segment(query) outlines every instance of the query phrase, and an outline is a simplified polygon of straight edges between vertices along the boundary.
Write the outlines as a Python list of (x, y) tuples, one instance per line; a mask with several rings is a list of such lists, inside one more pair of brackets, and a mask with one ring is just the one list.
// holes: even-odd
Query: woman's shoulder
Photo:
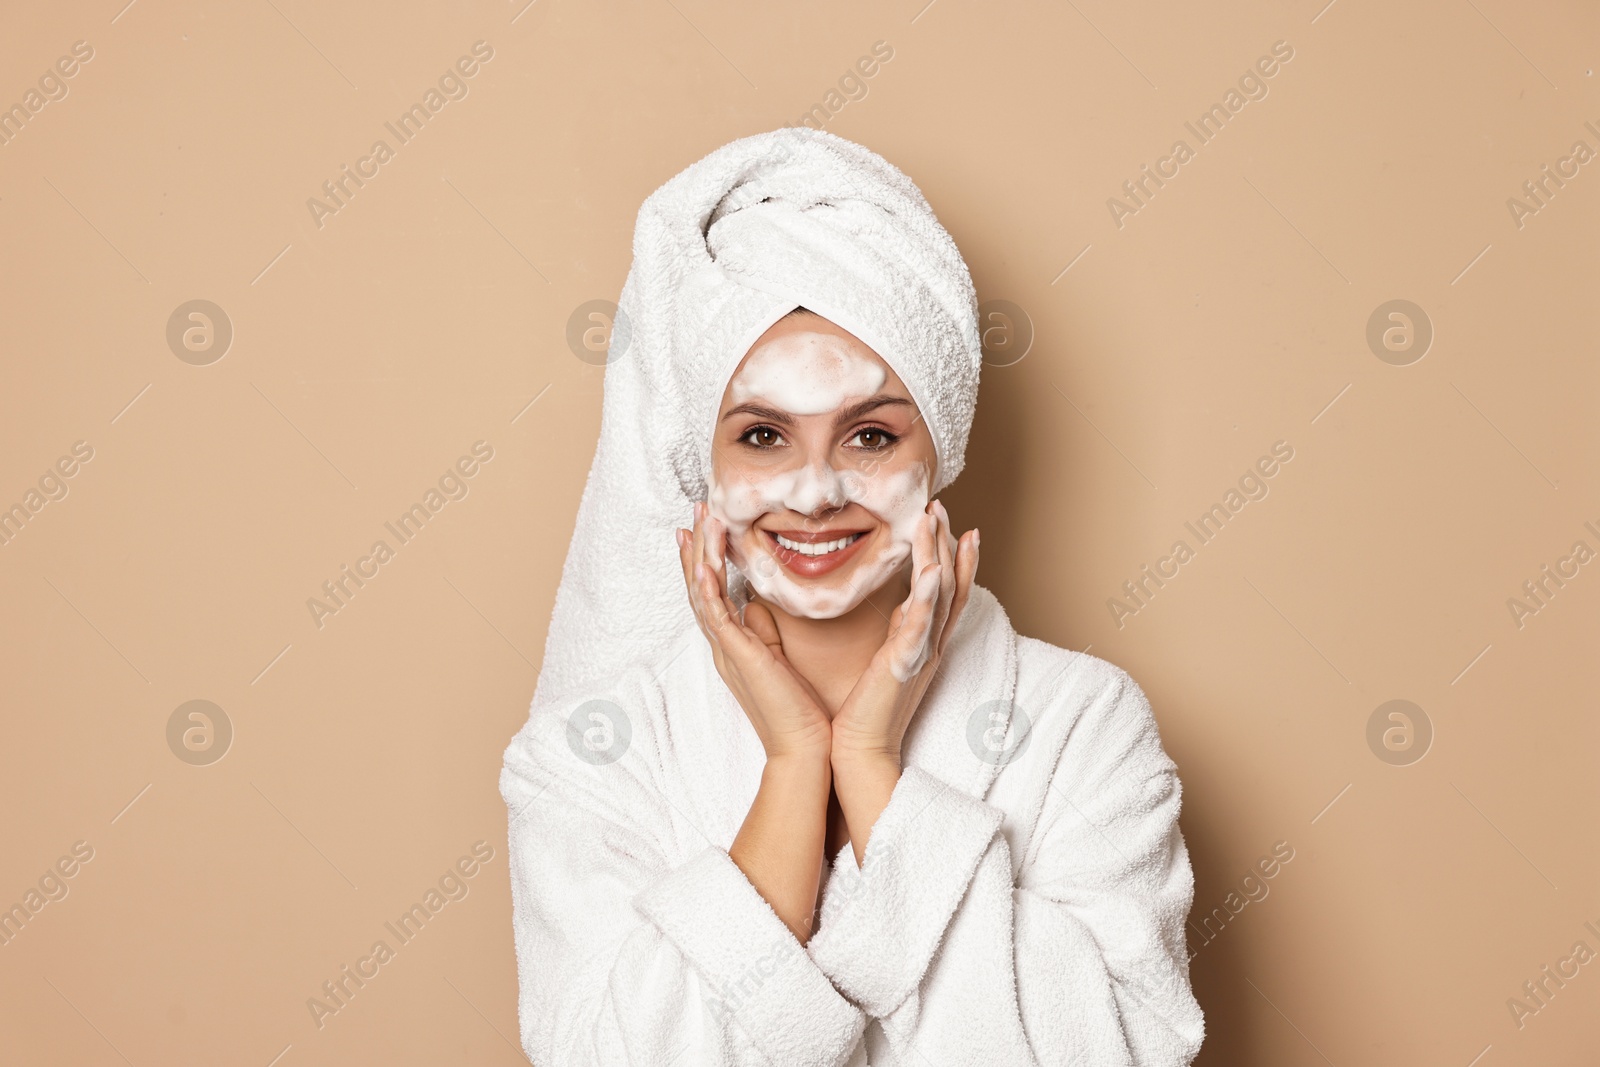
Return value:
[(1149, 700), (1141, 686), (1125, 669), (1100, 657), (1017, 634), (1017, 681), (1015, 703), (1031, 718), (1036, 741), (1065, 756), (1068, 751), (1126, 755), (1142, 744), (1160, 746), (1159, 727)]
[(600, 766), (626, 762), (627, 766), (652, 766), (660, 760), (671, 735), (698, 736), (718, 720), (726, 694), (709, 685), (716, 673), (700, 631), (691, 624), (651, 659), (613, 664), (596, 664), (583, 680), (549, 693), (535, 693), (526, 722), (506, 747), (506, 764), (518, 769), (527, 763), (568, 763), (571, 759)]
[(695, 658), (691, 639), (700, 635), (691, 627), (653, 659), (597, 666), (584, 679), (551, 693), (536, 692), (527, 720), (508, 745), (505, 757), (509, 763), (537, 755), (553, 755), (563, 760), (570, 756), (596, 765), (612, 762), (638, 744), (650, 745), (664, 711), (668, 693), (680, 690), (696, 677), (690, 666)]
[(1016, 638), (1017, 656), (1017, 684), (1019, 696), (1026, 689), (1032, 689), (1053, 703), (1063, 700), (1106, 698), (1113, 700), (1144, 700), (1143, 690), (1127, 671), (1106, 659), (1018, 633)]

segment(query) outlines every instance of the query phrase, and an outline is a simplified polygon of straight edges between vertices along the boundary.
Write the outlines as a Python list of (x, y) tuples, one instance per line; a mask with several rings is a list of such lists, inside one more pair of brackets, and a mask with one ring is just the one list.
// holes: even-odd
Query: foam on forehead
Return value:
[(748, 356), (727, 387), (734, 405), (764, 398), (793, 415), (823, 415), (842, 406), (849, 399), (873, 396), (888, 378), (883, 363), (854, 349), (846, 340), (833, 334), (813, 333), (779, 335)]
[[(803, 295), (747, 277), (737, 277), (737, 284), (756, 300), (729, 302), (756, 316), (745, 315), (744, 324), (725, 324), (714, 347), (722, 347), (721, 366), (706, 379), (706, 385), (714, 384), (701, 406), (697, 425), (713, 433), (724, 394), (744, 358), (768, 328), (797, 308), (804, 308), (847, 331), (878, 355), (904, 384), (929, 431), (935, 449), (935, 494), (948, 484), (959, 471), (972, 413), (971, 401), (957, 407), (955, 419), (940, 414), (951, 404), (940, 405), (938, 383), (927, 381), (940, 365), (935, 359), (905, 360), (890, 339), (894, 332), (882, 333), (849, 311), (832, 306), (825, 295), (814, 291)], [(709, 435), (703, 439), (706, 478), (710, 474), (711, 440)], [(774, 301), (766, 304), (760, 297)]]

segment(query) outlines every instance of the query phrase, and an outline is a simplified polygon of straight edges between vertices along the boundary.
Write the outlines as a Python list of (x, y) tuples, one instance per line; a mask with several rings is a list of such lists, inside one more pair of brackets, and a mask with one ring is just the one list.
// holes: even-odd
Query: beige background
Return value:
[[(94, 854), (0, 951), (0, 1061), (73, 1064), (513, 1064), (519, 1056), (499, 758), (530, 700), (556, 584), (597, 431), (602, 374), (564, 341), (574, 308), (619, 294), (639, 202), (678, 170), (732, 138), (794, 122), (821, 103), (829, 129), (879, 150), (918, 181), (969, 260), (981, 298), (1020, 306), (1035, 336), (1022, 361), (986, 369), (967, 473), (947, 496), (957, 527), (983, 527), (984, 573), (1022, 631), (1126, 667), (1149, 693), (1186, 787), (1182, 825), (1197, 869), (1196, 926), (1280, 840), (1295, 856), (1215, 939), (1191, 938), (1193, 978), (1209, 1024), (1202, 1065), (1574, 1064), (1592, 1062), (1600, 1032), (1600, 963), (1589, 963), (1519, 1028), (1506, 1002), (1583, 941), (1600, 952), (1594, 713), (1600, 562), (1587, 564), (1519, 627), (1506, 602), (1581, 541), (1600, 551), (1594, 308), (1599, 163), (1588, 163), (1519, 227), (1506, 201), (1582, 142), (1600, 150), (1594, 7), (1574, 2), (1138, 4), (717, 4), (706, 0), (332, 5), (282, 0), (110, 3), (11, 6), (0, 39), (0, 104), (18, 103), (78, 40), (94, 54), (0, 151), (0, 508), (19, 503), (79, 440), (94, 453), (1, 549), (0, 904), (18, 903), (79, 840)], [(453, 901), (319, 1029), (306, 1005), (480, 839), (495, 853)], [(320, 629), (306, 605), (453, 465), (481, 439), (494, 459)], [(1117, 622), (1106, 602), (1155, 561), (1278, 440), (1295, 457), (1138, 612)], [(1414, 701), (1435, 731), (1425, 759), (1396, 767), (1368, 748), (1367, 719), (1388, 699)], [(1420, 305), (1436, 335), (1420, 361), (1392, 366), (1368, 349), (1367, 319), (1394, 298)], [(223, 760), (197, 767), (168, 749), (168, 718), (196, 698), (222, 707), (236, 733)], [(167, 345), (168, 317), (195, 298), (220, 305), (235, 333), (221, 360), (192, 366)], [(494, 54), (406, 145), (384, 130), (480, 39)], [(1185, 130), (1280, 40), (1294, 53), (1209, 144)], [(1196, 154), (1120, 228), (1106, 203), (1182, 137)], [(381, 137), (396, 153), (319, 228), (306, 203)], [(894, 52), (854, 96), (827, 96), (878, 40)]]

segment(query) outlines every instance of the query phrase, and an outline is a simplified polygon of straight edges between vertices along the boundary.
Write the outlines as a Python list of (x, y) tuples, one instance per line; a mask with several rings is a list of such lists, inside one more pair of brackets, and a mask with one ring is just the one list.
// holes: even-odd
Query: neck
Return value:
[(817, 691), (826, 704), (830, 717), (837, 711), (888, 636), (890, 615), (909, 596), (909, 568), (904, 568), (851, 610), (837, 617), (820, 619), (790, 614), (781, 607), (751, 591), (752, 599), (759, 601), (772, 613), (787, 660)]

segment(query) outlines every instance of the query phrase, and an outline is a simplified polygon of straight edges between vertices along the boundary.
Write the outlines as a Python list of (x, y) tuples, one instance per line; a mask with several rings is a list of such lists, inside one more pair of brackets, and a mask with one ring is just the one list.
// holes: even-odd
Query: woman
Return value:
[(1189, 984), (1183, 930), (1192, 895), (1192, 872), (1177, 821), (1181, 788), (1143, 693), (1109, 663), (1016, 634), (994, 596), (973, 581), (980, 554), (977, 530), (955, 538), (937, 495), (962, 469), (981, 362), (973, 287), (959, 252), (911, 181), (876, 154), (830, 134), (797, 127), (740, 139), (697, 162), (645, 200), (608, 359), (600, 439), (560, 587), (530, 720), (508, 746), (500, 785), (508, 806), (522, 1044), (535, 1064), (590, 1065), (1189, 1064), (1204, 1032)]

